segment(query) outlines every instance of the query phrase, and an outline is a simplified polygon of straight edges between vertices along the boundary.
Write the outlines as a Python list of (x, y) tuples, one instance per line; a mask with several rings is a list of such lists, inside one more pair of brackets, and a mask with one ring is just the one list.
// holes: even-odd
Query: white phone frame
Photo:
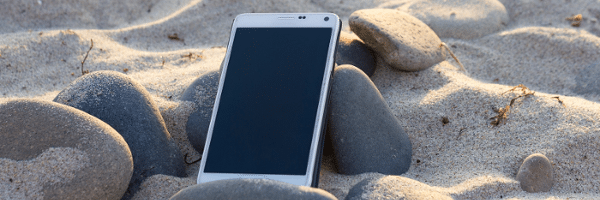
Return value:
[[(248, 13), (236, 16), (232, 26), (231, 32), (226, 54), (223, 63), (218, 90), (214, 105), (210, 123), (202, 156), (201, 163), (197, 180), (198, 184), (217, 180), (230, 179), (253, 178), (269, 179), (276, 180), (302, 186), (311, 186), (314, 173), (320, 173), (313, 171), (316, 162), (318, 148), (321, 138), (319, 132), (323, 130), (325, 113), (325, 109), (327, 102), (328, 89), (333, 71), (335, 49), (337, 44), (339, 32), (340, 22), (339, 18), (336, 14), (330, 13)], [(244, 28), (267, 28), (272, 27), (283, 28), (287, 27), (308, 28), (320, 28), (318, 27), (332, 28), (332, 32), (328, 52), (325, 72), (323, 77), (315, 126), (313, 130), (313, 135), (307, 168), (306, 175), (283, 175), (261, 174), (245, 174), (223, 173), (205, 173), (204, 171), (216, 117), (219, 108), (219, 104), (225, 78), (230, 55), (236, 30), (241, 27)], [(323, 20), (325, 17), (329, 17), (328, 21)], [(300, 20), (299, 16), (306, 16)]]

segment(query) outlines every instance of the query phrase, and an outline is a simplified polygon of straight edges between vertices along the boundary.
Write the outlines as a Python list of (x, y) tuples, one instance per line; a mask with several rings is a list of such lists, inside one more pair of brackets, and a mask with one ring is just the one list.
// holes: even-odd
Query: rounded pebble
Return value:
[(100, 120), (86, 113), (71, 107), (52, 102), (26, 99), (19, 99), (0, 104), (0, 167), (0, 177), (4, 180), (11, 180), (7, 188), (1, 188), (7, 185), (1, 184), (0, 195), (6, 198), (73, 199), (120, 199), (127, 189), (133, 170), (132, 155), (126, 142), (112, 127)]
[(57, 95), (54, 101), (77, 108), (98, 118), (113, 127), (125, 140), (129, 146), (133, 157), (134, 169), (129, 188), (122, 199), (130, 199), (135, 193), (144, 179), (155, 174), (162, 174), (183, 177), (185, 173), (185, 164), (180, 151), (167, 130), (163, 119), (156, 105), (144, 87), (124, 74), (111, 71), (97, 71), (81, 77), (77, 79)]
[(509, 22), (509, 17), (503, 4), (496, 0), (455, 0), (451, 1), (445, 0), (419, 0), (404, 5), (396, 9), (409, 13), (422, 21), (430, 27), (439, 37), (446, 38), (471, 39), (478, 38), (498, 31), (504, 28)]
[(370, 77), (374, 74), (376, 67), (375, 59), (372, 51), (367, 45), (354, 34), (348, 33), (341, 31), (339, 41), (336, 51), (336, 64), (341, 65), (345, 64), (349, 64), (357, 67)]
[(529, 156), (524, 160), (517, 174), (517, 179), (520, 183), (522, 190), (532, 193), (542, 192), (546, 192), (550, 191), (554, 183), (554, 174), (551, 163), (547, 157), (541, 154), (537, 153)]
[(175, 194), (170, 200), (184, 200), (207, 199), (226, 199), (269, 200), (336, 200), (337, 198), (331, 194), (321, 189), (295, 185), (279, 181), (263, 179), (230, 179), (228, 180), (219, 180), (195, 185), (182, 190)]
[(188, 139), (196, 151), (203, 153), (205, 142), (212, 114), (213, 107), (218, 90), (218, 86), (220, 77), (220, 71), (211, 71), (202, 75), (189, 85), (183, 94), (181, 100), (194, 102), (195, 108), (189, 117), (186, 126), (186, 130)]
[(409, 200), (453, 200), (450, 196), (441, 192), (430, 186), (415, 180), (409, 178), (398, 176), (386, 176), (382, 177), (378, 177), (368, 178), (358, 183), (351, 188), (345, 200), (359, 200), (382, 199)]
[(366, 9), (353, 12), (349, 19), (350, 28), (359, 37), (391, 66), (404, 71), (417, 71), (426, 69), (444, 60), (445, 56), (441, 46), (442, 42), (433, 30), (418, 19), (406, 13), (400, 11), (388, 9)]
[(338, 171), (342, 174), (358, 174), (368, 172), (376, 172), (387, 174), (399, 175), (408, 171), (411, 162), (412, 150), (410, 139), (371, 80), (359, 69), (350, 65), (342, 65), (335, 69), (333, 77), (333, 83), (331, 91), (331, 112), (328, 130), (331, 138)]

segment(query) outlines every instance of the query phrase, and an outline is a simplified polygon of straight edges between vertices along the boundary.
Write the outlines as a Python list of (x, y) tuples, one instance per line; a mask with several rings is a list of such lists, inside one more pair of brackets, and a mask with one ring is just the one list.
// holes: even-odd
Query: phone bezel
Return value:
[[(313, 177), (314, 173), (320, 173), (313, 170), (319, 167), (314, 167), (316, 162), (319, 143), (325, 138), (320, 135), (324, 125), (325, 111), (330, 82), (333, 71), (335, 49), (337, 44), (341, 23), (338, 16), (332, 13), (249, 13), (237, 15), (233, 23), (229, 41), (225, 58), (222, 64), (222, 70), (217, 94), (203, 152), (201, 163), (197, 180), (197, 184), (218, 180), (228, 179), (257, 178), (269, 179), (281, 181), (297, 185), (310, 186), (314, 182)], [(284, 175), (262, 174), (213, 173), (205, 173), (204, 169), (206, 162), (213, 130), (214, 123), (218, 110), (221, 94), (226, 76), (226, 73), (232, 46), (237, 28), (270, 28), (268, 27), (287, 28), (316, 28), (321, 27), (332, 28), (332, 32), (328, 52), (326, 66), (320, 93), (318, 109), (309, 156), (309, 160), (306, 173), (305, 175)], [(307, 16), (300, 20), (298, 16)], [(324, 20), (325, 17), (330, 17), (329, 21)]]

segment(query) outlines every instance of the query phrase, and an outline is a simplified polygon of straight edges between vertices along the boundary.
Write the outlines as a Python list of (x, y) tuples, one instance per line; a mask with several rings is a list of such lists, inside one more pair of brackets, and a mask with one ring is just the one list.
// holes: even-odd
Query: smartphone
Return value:
[(326, 122), (328, 98), (334, 64), (334, 57), (342, 22), (334, 13), (253, 13), (238, 15), (233, 22), (230, 39), (224, 60), (217, 94), (203, 152), (197, 183), (226, 179), (256, 178), (277, 180), (297, 185), (317, 187)]

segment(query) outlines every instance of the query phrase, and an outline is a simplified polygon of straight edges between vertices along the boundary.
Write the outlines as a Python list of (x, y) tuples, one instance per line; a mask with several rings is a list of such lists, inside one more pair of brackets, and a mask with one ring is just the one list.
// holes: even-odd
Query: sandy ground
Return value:
[[(480, 38), (469, 40), (442, 38), (464, 65), (467, 72), (460, 71), (456, 62), (450, 58), (421, 72), (401, 72), (388, 67), (379, 58), (377, 69), (372, 79), (411, 139), (413, 146), (413, 160), (410, 170), (402, 176), (424, 183), (423, 192), (434, 190), (457, 199), (599, 199), (600, 155), (600, 93), (576, 94), (577, 77), (587, 67), (600, 61), (600, 0), (567, 0), (521, 1), (503, 0), (511, 20), (503, 30)], [(85, 0), (74, 3), (62, 0), (36, 0), (20, 1), (0, 0), (0, 27), (0, 102), (20, 97), (51, 100), (71, 82), (81, 75), (82, 60), (93, 42), (93, 46), (84, 65), (84, 71), (113, 70), (125, 73), (141, 83), (153, 96), (171, 133), (184, 154), (188, 153), (192, 161), (200, 156), (187, 141), (185, 126), (192, 104), (179, 100), (184, 90), (194, 79), (207, 72), (218, 68), (224, 56), (231, 22), (237, 14), (249, 12), (334, 12), (343, 19), (344, 31), (349, 32), (347, 17), (355, 10), (400, 4), (404, 1), (366, 0), (283, 0), (232, 1), (228, 0), (153, 0), (149, 1)], [(542, 153), (550, 159), (554, 168), (556, 182), (551, 192), (534, 194), (523, 192), (515, 178), (521, 162), (531, 153)], [(186, 179), (159, 175), (148, 178), (135, 199), (166, 199), (179, 190), (196, 183), (198, 164), (188, 166)], [(325, 158), (319, 187), (343, 199), (352, 186), (365, 178), (383, 176), (374, 172), (351, 176), (334, 173), (330, 158)], [(498, 126), (491, 125), (489, 118), (496, 115), (492, 108), (505, 107), (521, 91), (505, 92), (522, 83), (536, 94), (516, 100), (507, 120)], [(573, 27), (565, 18), (581, 13), (584, 19), (579, 27)], [(79, 156), (70, 149), (53, 149), (47, 153)], [(28, 161), (1, 161), (11, 166), (30, 165), (38, 160)], [(53, 156), (45, 154), (35, 159), (46, 159)], [(448, 124), (441, 123), (444, 117), (450, 119)], [(40, 189), (33, 183), (31, 190)], [(61, 176), (57, 181), (69, 179)]]

